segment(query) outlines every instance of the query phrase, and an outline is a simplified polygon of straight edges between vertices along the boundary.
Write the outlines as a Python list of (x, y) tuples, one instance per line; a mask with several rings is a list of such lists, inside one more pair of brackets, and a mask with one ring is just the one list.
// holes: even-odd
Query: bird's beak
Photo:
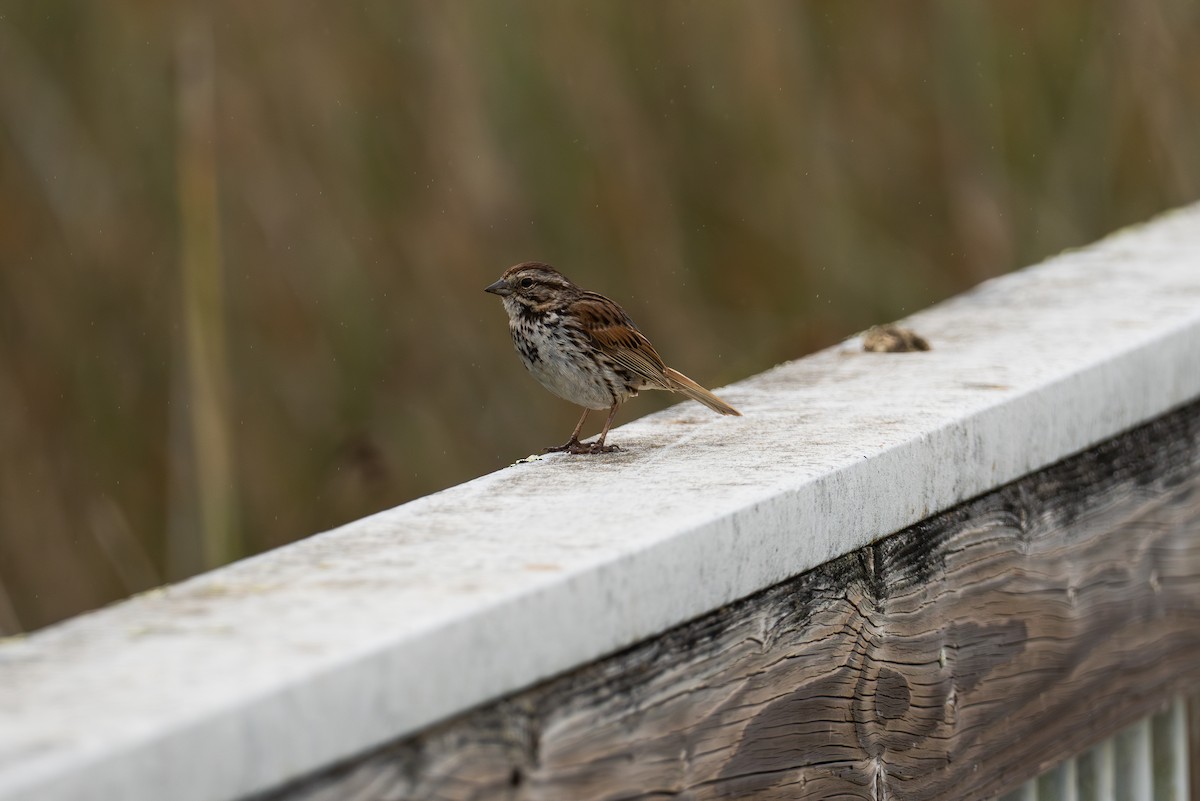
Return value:
[(486, 287), (484, 291), (498, 295), (503, 297), (511, 294), (511, 291), (505, 282), (501, 279)]

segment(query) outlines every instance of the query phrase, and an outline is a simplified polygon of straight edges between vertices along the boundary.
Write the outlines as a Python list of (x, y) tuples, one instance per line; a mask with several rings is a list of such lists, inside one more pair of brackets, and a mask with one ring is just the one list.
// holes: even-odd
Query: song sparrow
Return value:
[[(723, 415), (737, 415), (741, 413), (692, 380), (665, 365), (658, 353), (619, 305), (603, 295), (581, 289), (548, 264), (527, 261), (510, 268), (484, 291), (500, 295), (509, 318), (510, 333), (523, 364), (547, 390), (585, 409), (568, 442), (544, 452), (605, 453), (617, 448), (603, 444), (620, 404), (647, 388), (680, 392)], [(590, 445), (579, 442), (579, 434), (590, 410), (609, 410), (609, 415), (597, 440)]]

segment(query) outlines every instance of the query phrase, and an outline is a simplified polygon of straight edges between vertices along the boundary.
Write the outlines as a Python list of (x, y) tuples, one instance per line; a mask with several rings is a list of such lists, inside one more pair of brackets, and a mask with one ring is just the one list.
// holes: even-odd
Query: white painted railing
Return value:
[(1164, 710), (1145, 719), (1122, 731), (1076, 758), (1069, 760), (1004, 797), (1001, 801), (1187, 801), (1190, 797), (1190, 762), (1192, 751), (1188, 729), (1188, 705), (1185, 699), (1177, 698)]
[(624, 450), (602, 457), (557, 456), (519, 465), (257, 557), (0, 645), (0, 799), (206, 801), (243, 798), (422, 729), (457, 713), (604, 656), (828, 561), (1200, 397), (1200, 212), (1198, 205), (994, 281), (902, 321), (932, 343), (931, 352), (869, 355), (856, 339), (719, 390), (745, 417), (718, 417), (689, 402), (627, 425), (611, 434)]

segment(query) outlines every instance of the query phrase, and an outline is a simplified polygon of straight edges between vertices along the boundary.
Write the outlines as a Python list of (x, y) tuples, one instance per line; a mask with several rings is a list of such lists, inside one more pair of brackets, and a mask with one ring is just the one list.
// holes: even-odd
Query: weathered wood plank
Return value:
[(1122, 436), (641, 645), (266, 797), (273, 799), (384, 799), (602, 801), (645, 799), (965, 799), (997, 796), (1102, 739), (1200, 681), (1200, 404), (1191, 404)]
[[(1000, 277), (899, 322), (930, 340), (933, 350), (905, 355), (866, 353), (859, 337), (720, 390), (745, 416), (715, 418), (685, 402), (614, 431), (626, 448), (601, 460), (556, 457), (507, 469), (0, 645), (0, 801), (237, 801), (424, 732), (434, 726), (597, 661), (760, 592), (1200, 398), (1200, 207), (1199, 203), (1032, 268)], [(575, 720), (573, 700), (545, 692), (524, 697), (494, 739), (503, 758), (473, 761), (454, 774), (453, 755), (425, 744), (407, 748), (419, 764), (394, 782), (397, 795), (425, 796), (486, 770), (503, 780), (517, 765), (523, 794), (574, 798), (557, 783), (577, 775), (629, 787), (681, 787), (712, 795), (742, 780), (728, 770), (755, 770), (770, 742), (739, 739), (805, 698), (770, 707), (771, 677), (739, 678), (737, 668), (768, 672), (816, 658), (834, 691), (862, 681), (885, 716), (858, 725), (885, 778), (910, 769), (888, 743), (918, 703), (940, 700), (941, 683), (923, 689), (908, 683), (915, 671), (878, 661), (905, 647), (917, 654), (940, 635), (906, 630), (898, 600), (873, 589), (901, 579), (905, 561), (881, 548), (869, 579), (818, 577), (794, 584), (796, 616), (764, 607), (755, 623), (728, 616), (657, 644), (667, 662), (621, 677), (657, 652), (641, 649), (613, 669), (646, 711), (596, 708), (610, 688), (595, 690)], [(841, 735), (840, 718), (827, 725), (832, 767), (847, 775), (866, 747)], [(955, 670), (956, 641), (1000, 636), (985, 623), (965, 621), (946, 635), (945, 662)], [(578, 735), (579, 720), (612, 737), (650, 737), (625, 752)], [(684, 691), (682, 678), (650, 680), (687, 657), (709, 672)], [(950, 553), (951, 583), (970, 578)], [(777, 666), (753, 661), (794, 653)], [(595, 513), (616, 502), (624, 515)], [(937, 752), (932, 739), (910, 753)], [(714, 639), (687, 649), (686, 637)], [(594, 769), (606, 754), (617, 768)], [(832, 700), (829, 715), (849, 714)], [(851, 651), (838, 637), (858, 637)]]

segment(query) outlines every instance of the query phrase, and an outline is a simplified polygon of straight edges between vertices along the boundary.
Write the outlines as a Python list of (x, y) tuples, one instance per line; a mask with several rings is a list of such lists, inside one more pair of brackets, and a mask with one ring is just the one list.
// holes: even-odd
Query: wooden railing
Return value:
[(973, 799), (1005, 793), (1200, 686), (1200, 207), (1192, 207), (973, 290), (903, 321), (932, 344), (928, 353), (866, 353), (857, 339), (720, 390), (745, 416), (722, 419), (688, 403), (614, 431), (623, 451), (600, 457), (554, 457), (522, 464), (307, 540), (0, 645), (0, 799), (232, 800), (237, 799), (741, 799), (768, 798)]

